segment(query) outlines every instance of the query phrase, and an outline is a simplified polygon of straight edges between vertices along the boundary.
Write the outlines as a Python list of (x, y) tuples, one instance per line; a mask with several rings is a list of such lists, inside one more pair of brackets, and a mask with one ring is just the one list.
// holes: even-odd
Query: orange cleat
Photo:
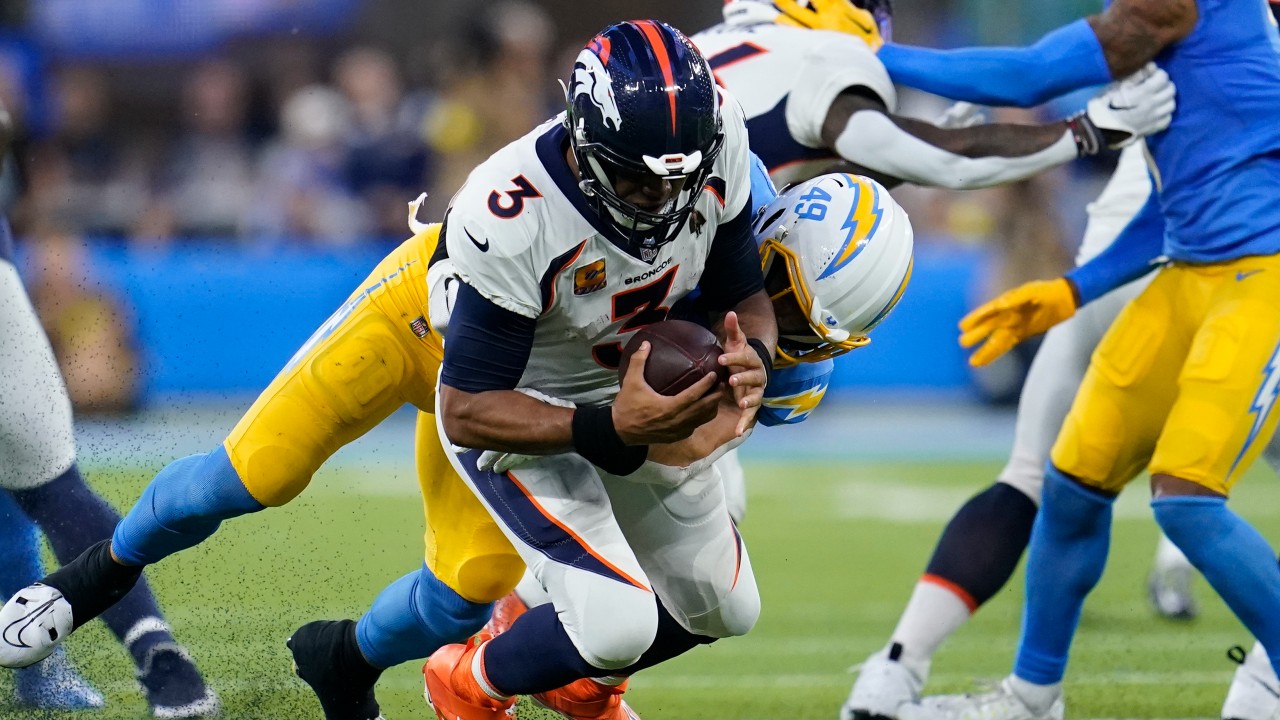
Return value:
[(476, 680), (472, 672), (473, 658), (489, 637), (477, 636), (469, 640), (467, 644), (452, 644), (441, 647), (428, 660), (423, 669), (425, 680), (425, 699), (440, 720), (513, 720), (515, 716), (515, 698), (499, 701), (489, 696)]
[(494, 605), (490, 619), (481, 632), (493, 636), (506, 632), (520, 615), (524, 614), (529, 609), (526, 605), (513, 590), (498, 600)]
[(604, 685), (589, 678), (583, 678), (558, 689), (533, 695), (533, 700), (540, 705), (556, 712), (570, 720), (640, 720), (639, 715), (634, 712), (622, 698), (627, 685), (625, 681), (617, 686)]

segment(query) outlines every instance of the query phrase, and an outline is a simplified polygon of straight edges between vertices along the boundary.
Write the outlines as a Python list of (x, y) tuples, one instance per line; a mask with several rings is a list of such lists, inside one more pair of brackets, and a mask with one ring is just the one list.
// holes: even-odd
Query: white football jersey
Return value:
[(519, 386), (579, 404), (598, 404), (610, 401), (618, 390), (617, 371), (621, 350), (636, 329), (665, 318), (668, 309), (697, 286), (718, 227), (741, 213), (750, 200), (750, 163), (744, 119), (736, 103), (725, 93), (722, 108), (725, 142), (692, 214), (674, 240), (658, 247), (648, 263), (623, 251), (601, 233), (608, 228), (579, 187), (567, 163), (568, 135), (560, 115), (499, 151), (475, 169), (451, 203), (445, 226), (447, 249), (457, 275), (495, 305), (537, 321), (533, 347)]
[(882, 63), (864, 41), (847, 34), (766, 23), (751, 25), (719, 24), (690, 38), (706, 57), (718, 81), (738, 99), (746, 115), (752, 150), (762, 159), (778, 187), (813, 177), (841, 159), (822, 145), (821, 129), (829, 107), (840, 92), (852, 87), (864, 87), (880, 98), (891, 113), (896, 107), (896, 91)]

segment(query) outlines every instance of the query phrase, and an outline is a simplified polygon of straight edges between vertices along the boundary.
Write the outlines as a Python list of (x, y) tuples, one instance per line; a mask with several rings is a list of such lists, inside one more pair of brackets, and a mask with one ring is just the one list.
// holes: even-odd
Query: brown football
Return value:
[(644, 379), (657, 393), (668, 396), (676, 395), (694, 384), (709, 372), (717, 373), (721, 382), (726, 382), (729, 376), (728, 369), (718, 364), (718, 357), (724, 352), (713, 333), (699, 324), (680, 320), (668, 320), (646, 326), (635, 333), (624, 348), (619, 369), (620, 382), (624, 378), (632, 355), (644, 341), (650, 342), (651, 348), (644, 370)]

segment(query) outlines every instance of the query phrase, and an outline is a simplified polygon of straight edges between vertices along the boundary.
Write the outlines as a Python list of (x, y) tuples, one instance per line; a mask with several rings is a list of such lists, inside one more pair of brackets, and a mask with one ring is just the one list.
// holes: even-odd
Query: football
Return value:
[(718, 357), (724, 352), (713, 333), (699, 324), (680, 320), (668, 320), (646, 326), (635, 333), (623, 350), (619, 371), (620, 381), (624, 379), (633, 353), (638, 350), (642, 342), (649, 341), (651, 348), (644, 370), (644, 379), (657, 393), (668, 396), (676, 395), (694, 384), (708, 373), (716, 373), (722, 382), (727, 382), (729, 375), (728, 368), (718, 364)]

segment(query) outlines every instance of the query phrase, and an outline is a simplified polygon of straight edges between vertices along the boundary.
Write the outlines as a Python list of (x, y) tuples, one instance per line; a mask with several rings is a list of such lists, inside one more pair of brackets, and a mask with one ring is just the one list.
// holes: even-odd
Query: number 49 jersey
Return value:
[(840, 159), (822, 143), (821, 130), (827, 111), (839, 93), (854, 86), (868, 89), (892, 112), (896, 106), (896, 92), (884, 66), (865, 42), (845, 33), (805, 29), (766, 23), (750, 25), (721, 24), (694, 35), (691, 39), (704, 54), (718, 82), (739, 100), (746, 115), (752, 150), (763, 160), (774, 181), (780, 186), (809, 179)]
[(635, 329), (665, 319), (671, 306), (699, 285), (719, 227), (750, 210), (750, 164), (743, 114), (735, 101), (723, 94), (722, 113), (725, 141), (690, 217), (673, 240), (636, 257), (622, 249), (618, 231), (593, 208), (567, 163), (569, 137), (561, 116), (548, 121), (479, 165), (452, 201), (444, 224), (447, 249), (458, 276), (496, 306), (537, 321), (532, 349), (518, 386), (585, 406), (609, 402), (618, 390), (617, 371), (622, 349)]

